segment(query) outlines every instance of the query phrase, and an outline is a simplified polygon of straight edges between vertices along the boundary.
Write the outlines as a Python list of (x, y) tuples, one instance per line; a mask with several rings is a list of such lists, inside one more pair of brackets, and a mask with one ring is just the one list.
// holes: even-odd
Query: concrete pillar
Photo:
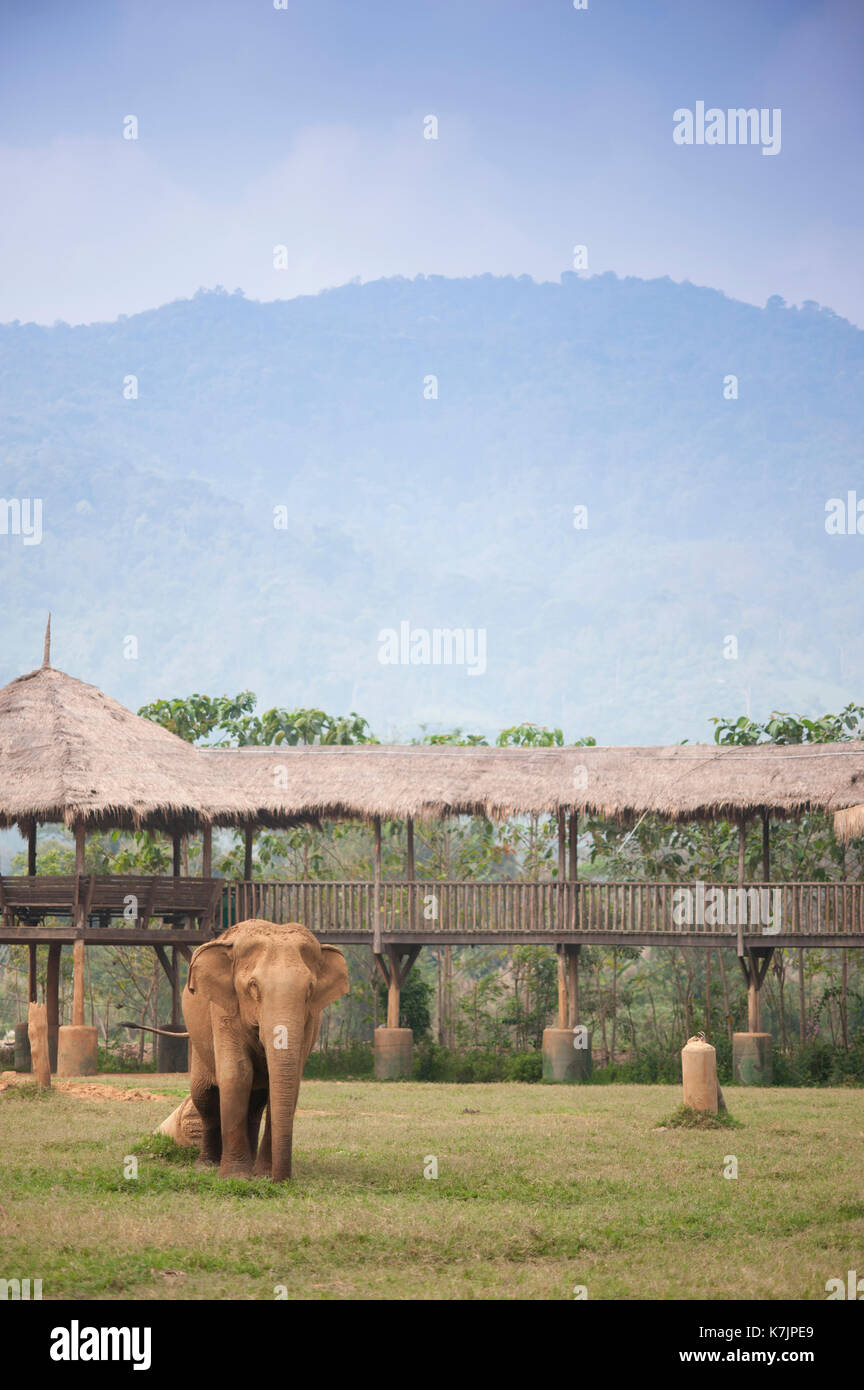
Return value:
[(28, 1026), (28, 1022), (19, 1022), (14, 1025), (15, 1038), (14, 1047), (14, 1071), (21, 1073), (28, 1073), (32, 1071), (32, 1064)]
[(733, 1078), (735, 1083), (743, 1085), (771, 1085), (773, 1076), (772, 1059), (773, 1036), (769, 1033), (759, 1032), (736, 1033), (733, 1036)]
[(83, 1076), (96, 1074), (98, 1070), (98, 1031), (96, 1027), (70, 1025), (59, 1027), (58, 1034), (57, 1072), (58, 1076)]
[(374, 1071), (376, 1080), (393, 1080), (411, 1077), (412, 1064), (413, 1032), (407, 1028), (379, 1027), (374, 1030)]
[[(156, 1038), (157, 1062), (157, 1071), (168, 1073), (184, 1073), (189, 1070), (188, 1055), (188, 1039), (184, 1037), (169, 1037), (157, 1033)], [(174, 1033), (181, 1033), (186, 1030), (182, 1023), (168, 1023), (159, 1025), (165, 1030)]]
[(591, 1034), (583, 1025), (574, 1029), (566, 1028), (544, 1028), (542, 1040), (543, 1078), (544, 1082), (567, 1083), (584, 1081), (592, 1074)]

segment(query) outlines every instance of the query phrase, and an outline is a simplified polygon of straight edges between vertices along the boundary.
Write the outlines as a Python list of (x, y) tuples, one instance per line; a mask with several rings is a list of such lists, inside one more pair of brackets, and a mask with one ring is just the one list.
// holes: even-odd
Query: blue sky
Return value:
[[(510, 273), (554, 280), (571, 267), (573, 245), (587, 245), (589, 271), (693, 280), (757, 304), (776, 292), (795, 304), (812, 298), (864, 324), (861, 268), (864, 5), (853, 0), (592, 0), (587, 11), (574, 11), (571, 0), (337, 0), (306, 0), (276, 11), (271, 0), (153, 0), (118, 3), (5, 0), (0, 19), (0, 178), (2, 186), (0, 320), (85, 322), (143, 310), (217, 283), (268, 300), (384, 275)], [(672, 140), (673, 112), (702, 100), (709, 106), (782, 109), (782, 150), (770, 158), (757, 147), (679, 147)], [(137, 142), (122, 139), (123, 117), (134, 113), (140, 123)], [(423, 139), (423, 119), (433, 113), (440, 122), (437, 141)], [(275, 245), (287, 246), (287, 269), (272, 268)]]

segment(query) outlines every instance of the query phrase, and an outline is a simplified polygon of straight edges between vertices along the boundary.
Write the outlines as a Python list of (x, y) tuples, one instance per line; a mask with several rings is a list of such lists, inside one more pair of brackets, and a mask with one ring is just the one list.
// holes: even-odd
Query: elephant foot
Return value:
[(253, 1169), (253, 1176), (258, 1177), (270, 1178), (272, 1175), (272, 1164), (269, 1162), (263, 1162), (257, 1159)]
[(242, 1164), (236, 1163), (227, 1163), (222, 1162), (219, 1168), (219, 1178), (237, 1178), (248, 1179), (253, 1176), (253, 1171), (251, 1163)]

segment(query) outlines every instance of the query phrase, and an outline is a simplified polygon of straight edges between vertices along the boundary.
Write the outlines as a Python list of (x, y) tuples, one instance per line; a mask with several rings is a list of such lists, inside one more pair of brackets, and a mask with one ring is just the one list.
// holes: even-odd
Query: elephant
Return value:
[[(186, 1143), (196, 1143), (200, 1116), (200, 1161), (205, 1164), (218, 1164), (221, 1177), (269, 1176), (277, 1182), (291, 1178), (293, 1125), (303, 1067), (316, 1040), (324, 1007), (347, 992), (349, 985), (346, 962), (340, 948), (321, 944), (305, 926), (295, 922), (280, 924), (255, 919), (241, 922), (194, 950), (181, 1005), (190, 1041), (190, 1096), (159, 1128)], [(258, 1146), (261, 1117), (267, 1111), (263, 1136)]]

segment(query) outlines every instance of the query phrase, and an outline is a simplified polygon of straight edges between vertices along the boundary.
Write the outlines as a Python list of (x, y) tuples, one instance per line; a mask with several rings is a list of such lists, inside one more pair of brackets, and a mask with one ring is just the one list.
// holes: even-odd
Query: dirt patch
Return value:
[[(131, 1089), (123, 1089), (109, 1084), (81, 1082), (52, 1077), (52, 1086), (66, 1094), (79, 1098), (100, 1102), (113, 1101), (133, 1101), (156, 1100), (164, 1103), (166, 1097), (161, 1094), (137, 1088)], [(0, 1072), (0, 1093), (11, 1087), (32, 1084), (33, 1078), (29, 1073)]]

